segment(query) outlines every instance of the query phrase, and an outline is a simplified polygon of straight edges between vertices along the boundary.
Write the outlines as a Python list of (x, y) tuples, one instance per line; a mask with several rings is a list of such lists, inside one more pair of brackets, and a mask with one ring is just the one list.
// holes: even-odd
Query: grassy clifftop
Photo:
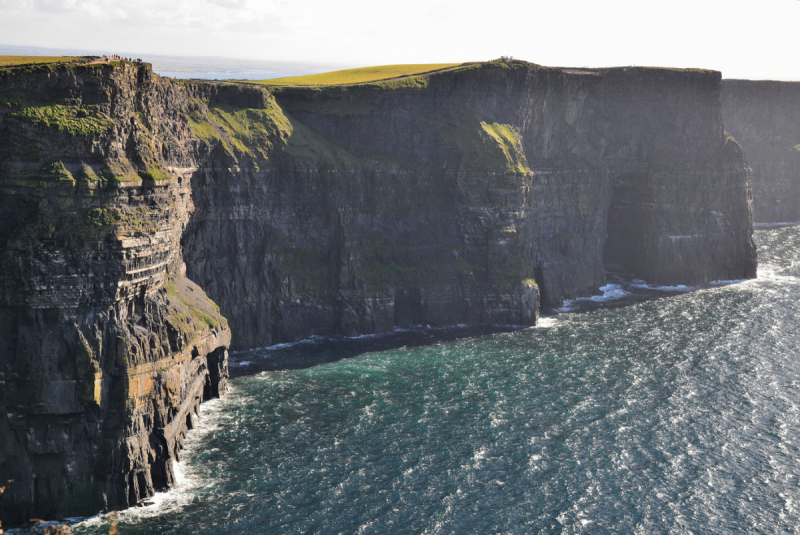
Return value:
[(376, 66), (336, 71), (312, 75), (264, 80), (253, 82), (258, 84), (274, 86), (321, 86), (355, 84), (387, 80), (436, 72), (462, 66), (457, 63), (442, 63), (440, 64), (408, 64)]
[(22, 65), (36, 64), (63, 63), (80, 60), (84, 60), (85, 58), (77, 56), (28, 56), (6, 55), (0, 55), (0, 67), (6, 67)]

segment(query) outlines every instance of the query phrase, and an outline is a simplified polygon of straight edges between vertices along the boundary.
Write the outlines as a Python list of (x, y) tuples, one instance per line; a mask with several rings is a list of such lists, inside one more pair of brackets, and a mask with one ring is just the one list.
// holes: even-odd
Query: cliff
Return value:
[(789, 82), (734, 80), (723, 80), (722, 107), (727, 129), (745, 148), (752, 175), (755, 221), (765, 223), (800, 222), (800, 83)]
[(184, 242), (189, 276), (207, 291), (233, 325), (237, 347), (261, 346), (310, 336), (383, 332), (397, 325), (471, 323), (533, 324), (537, 288), (544, 306), (557, 306), (563, 299), (590, 294), (606, 282), (606, 269), (629, 272), (657, 284), (690, 284), (755, 276), (756, 264), (747, 165), (741, 148), (724, 133), (720, 112), (720, 73), (655, 69), (562, 70), (520, 62), (493, 62), (429, 76), (349, 87), (275, 89), (274, 101), (264, 113), (273, 126), (269, 145), (259, 154), (246, 150), (249, 110), (210, 106), (194, 129), (209, 140), (233, 138), (209, 168), (199, 170), (193, 181), (196, 210)]
[(122, 65), (115, 67), (41, 68), (25, 73), (0, 73), (0, 394), (0, 479), (14, 479), (0, 501), (0, 516), (7, 525), (30, 519), (92, 514), (133, 505), (174, 483), (173, 462), (200, 402), (224, 391), (227, 374), (226, 359), (230, 333), (225, 320), (200, 288), (186, 278), (179, 242), (192, 210), (187, 152), (189, 125), (172, 106), (179, 87), (153, 77), (147, 68)]
[(56, 66), (0, 71), (0, 289), (0, 373), (0, 477), (16, 480), (0, 503), (3, 520), (72, 515), (135, 504), (173, 482), (172, 465), (199, 402), (225, 390), (227, 347), (249, 348), (321, 335), (378, 333), (409, 324), (536, 324), (540, 306), (591, 293), (605, 283), (606, 270), (625, 271), (659, 285), (754, 277), (756, 264), (748, 167), (743, 151), (722, 129), (719, 74), (714, 72), (627, 68), (596, 70), (553, 69), (522, 62), (490, 62), (430, 75), (356, 86), (267, 89), (255, 86), (177, 82), (155, 77), (148, 66), (124, 63), (108, 66)]

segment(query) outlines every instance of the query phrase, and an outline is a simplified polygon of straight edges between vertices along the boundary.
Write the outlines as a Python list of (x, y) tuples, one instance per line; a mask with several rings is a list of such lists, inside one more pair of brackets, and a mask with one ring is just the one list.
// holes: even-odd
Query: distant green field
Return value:
[(416, 75), (452, 68), (462, 65), (457, 63), (445, 63), (441, 64), (411, 64), (378, 66), (335, 71), (327, 73), (294, 77), (263, 80), (251, 82), (259, 84), (278, 86), (322, 86), (365, 83)]
[(81, 60), (81, 57), (69, 56), (27, 56), (5, 55), (0, 55), (0, 67), (30, 64), (34, 63), (38, 64), (51, 63), (66, 62), (74, 60)]

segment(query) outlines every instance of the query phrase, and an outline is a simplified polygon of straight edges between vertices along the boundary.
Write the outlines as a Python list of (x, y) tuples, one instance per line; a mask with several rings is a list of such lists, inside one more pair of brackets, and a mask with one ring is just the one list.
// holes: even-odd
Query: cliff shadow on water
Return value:
[(315, 338), (294, 343), (235, 352), (231, 353), (229, 361), (230, 377), (234, 378), (266, 372), (303, 369), (319, 366), (357, 357), (362, 354), (449, 343), (461, 339), (478, 338), (504, 332), (512, 332), (521, 328), (517, 326), (458, 326), (447, 328), (426, 328), (419, 326), (379, 335), (368, 335), (352, 338)]

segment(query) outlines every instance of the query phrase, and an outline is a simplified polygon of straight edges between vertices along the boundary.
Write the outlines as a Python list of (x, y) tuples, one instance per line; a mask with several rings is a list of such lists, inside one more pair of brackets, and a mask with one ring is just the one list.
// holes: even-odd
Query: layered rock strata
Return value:
[(2, 519), (73, 515), (132, 505), (173, 482), (172, 464), (199, 402), (225, 391), (227, 346), (246, 348), (322, 335), (378, 333), (403, 325), (536, 324), (540, 306), (591, 293), (606, 282), (606, 269), (625, 271), (659, 285), (754, 277), (756, 264), (747, 160), (738, 144), (724, 132), (720, 114), (720, 75), (714, 72), (647, 69), (568, 70), (517, 62), (473, 64), (436, 74), (350, 87), (268, 89), (252, 86), (174, 82), (154, 76), (147, 65), (119, 65), (19, 69), (0, 72), (0, 254), (0, 329), (0, 476), (16, 480), (0, 504)]
[(0, 516), (6, 526), (33, 518), (58, 518), (132, 506), (175, 483), (173, 464), (200, 402), (225, 390), (230, 332), (215, 304), (186, 275), (179, 242), (192, 210), (189, 186), (192, 169), (187, 157), (188, 123), (171, 110), (177, 87), (153, 77), (148, 68), (126, 64), (116, 67), (45, 69), (0, 78), (0, 295), (0, 479), (13, 479), (0, 501)]
[(752, 175), (755, 221), (762, 223), (800, 222), (800, 83), (791, 82), (734, 80), (723, 80), (722, 107), (727, 130), (745, 147)]

